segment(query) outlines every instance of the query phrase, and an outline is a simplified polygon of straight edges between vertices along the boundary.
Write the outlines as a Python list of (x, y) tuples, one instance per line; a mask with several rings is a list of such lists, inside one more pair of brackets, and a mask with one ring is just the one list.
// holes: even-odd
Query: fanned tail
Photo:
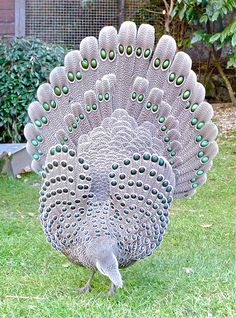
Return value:
[[(127, 144), (135, 150), (138, 144), (144, 152), (148, 149), (162, 157), (174, 171), (175, 179), (173, 187), (175, 197), (192, 195), (197, 187), (203, 184), (206, 180), (206, 172), (211, 168), (213, 159), (217, 153), (218, 149), (215, 139), (217, 135), (217, 128), (212, 122), (213, 111), (211, 105), (204, 101), (205, 95), (205, 88), (197, 81), (196, 74), (191, 70), (192, 64), (190, 57), (185, 52), (176, 52), (176, 44), (173, 38), (166, 35), (162, 36), (154, 49), (154, 28), (146, 24), (141, 25), (138, 30), (134, 22), (124, 22), (118, 33), (114, 27), (105, 27), (101, 30), (98, 40), (94, 37), (87, 37), (81, 41), (80, 50), (75, 50), (68, 53), (65, 58), (64, 66), (55, 68), (50, 75), (50, 83), (42, 84), (37, 93), (38, 101), (32, 103), (29, 107), (29, 116), (32, 122), (25, 127), (25, 135), (27, 139), (27, 150), (33, 156), (32, 167), (37, 173), (42, 173), (48, 163), (48, 159), (56, 144), (65, 145), (78, 154), (83, 153), (91, 141), (93, 135), (95, 152), (105, 145), (114, 142), (113, 148), (119, 147), (125, 149)], [(118, 141), (108, 138), (108, 132), (114, 135), (119, 131), (122, 125), (123, 132)], [(132, 131), (134, 127), (139, 130), (139, 134), (133, 135)], [(125, 122), (127, 116), (132, 116), (129, 120)], [(150, 133), (152, 133), (152, 140), (150, 145)], [(101, 144), (96, 143), (96, 137)]]

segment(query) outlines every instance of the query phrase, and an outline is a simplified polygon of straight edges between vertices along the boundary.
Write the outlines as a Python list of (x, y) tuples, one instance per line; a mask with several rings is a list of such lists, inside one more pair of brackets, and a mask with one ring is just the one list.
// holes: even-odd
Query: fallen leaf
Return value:
[(21, 179), (22, 178), (20, 174), (17, 174), (16, 177), (17, 179)]
[(65, 268), (67, 268), (71, 266), (71, 264), (69, 263), (65, 263), (61, 265)]
[(201, 224), (200, 226), (204, 228), (209, 228), (214, 224)]
[(194, 273), (193, 269), (191, 268), (185, 268), (184, 266), (183, 270), (188, 274), (190, 274)]

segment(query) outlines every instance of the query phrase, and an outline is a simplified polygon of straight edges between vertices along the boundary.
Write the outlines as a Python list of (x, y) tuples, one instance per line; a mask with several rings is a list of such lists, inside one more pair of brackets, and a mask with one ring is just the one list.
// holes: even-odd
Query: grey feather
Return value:
[[(204, 101), (205, 89), (197, 80), (196, 74), (191, 70), (192, 63), (190, 57), (185, 53), (176, 51), (176, 44), (173, 38), (166, 35), (162, 36), (154, 49), (154, 28), (149, 25), (141, 25), (138, 30), (134, 22), (123, 22), (118, 33), (114, 27), (104, 27), (100, 32), (98, 40), (94, 37), (87, 37), (80, 42), (80, 49), (69, 52), (65, 58), (65, 66), (55, 68), (50, 75), (50, 82), (39, 87), (36, 101), (29, 106), (29, 117), (32, 122), (26, 125), (27, 150), (32, 157), (32, 168), (42, 176), (43, 182), (40, 194), (40, 218), (46, 237), (53, 247), (63, 253), (75, 263), (86, 266), (109, 277), (113, 285), (121, 288), (123, 284), (119, 269), (148, 256), (160, 245), (169, 221), (169, 210), (173, 199), (193, 195), (198, 187), (207, 181), (206, 173), (212, 166), (212, 161), (219, 150), (216, 142), (217, 128), (212, 122), (213, 112), (211, 105)], [(90, 279), (84, 290), (89, 289)]]

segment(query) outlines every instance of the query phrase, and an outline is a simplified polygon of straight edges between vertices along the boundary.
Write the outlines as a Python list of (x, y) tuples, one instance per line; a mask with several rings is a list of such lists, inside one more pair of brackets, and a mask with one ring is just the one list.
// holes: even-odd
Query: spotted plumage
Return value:
[[(50, 73), (50, 83), (43, 84), (39, 87), (37, 95), (38, 99), (29, 106), (29, 116), (32, 122), (26, 125), (27, 150), (32, 156), (32, 168), (42, 176), (43, 182), (40, 194), (40, 219), (46, 236), (52, 247), (60, 251), (75, 263), (91, 268), (93, 272), (97, 270), (109, 277), (112, 283), (110, 293), (114, 293), (114, 285), (121, 288), (123, 284), (119, 268), (127, 266), (150, 255), (161, 243), (169, 222), (169, 209), (174, 198), (193, 195), (198, 187), (206, 181), (206, 172), (211, 168), (212, 160), (217, 153), (217, 145), (215, 141), (217, 129), (211, 120), (213, 113), (211, 105), (204, 101), (205, 93), (204, 87), (198, 82), (195, 74), (191, 69), (191, 58), (185, 53), (176, 51), (176, 44), (172, 37), (163, 35), (154, 48), (155, 35), (153, 26), (143, 24), (138, 29), (133, 22), (123, 22), (118, 33), (114, 27), (105, 27), (100, 31), (99, 38), (87, 37), (80, 42), (80, 49), (69, 52), (65, 57), (64, 66), (57, 67)], [(89, 291), (92, 275), (82, 291)]]

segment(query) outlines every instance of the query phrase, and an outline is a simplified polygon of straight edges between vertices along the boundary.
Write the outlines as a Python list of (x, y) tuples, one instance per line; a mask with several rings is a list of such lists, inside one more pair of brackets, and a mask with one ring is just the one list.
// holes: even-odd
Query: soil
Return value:
[(224, 137), (229, 138), (233, 138), (233, 131), (236, 131), (236, 108), (231, 105), (233, 104), (227, 103), (223, 104), (214, 104), (212, 105), (214, 110), (214, 116), (213, 120), (216, 124), (218, 128), (219, 132), (219, 136), (224, 135)]

